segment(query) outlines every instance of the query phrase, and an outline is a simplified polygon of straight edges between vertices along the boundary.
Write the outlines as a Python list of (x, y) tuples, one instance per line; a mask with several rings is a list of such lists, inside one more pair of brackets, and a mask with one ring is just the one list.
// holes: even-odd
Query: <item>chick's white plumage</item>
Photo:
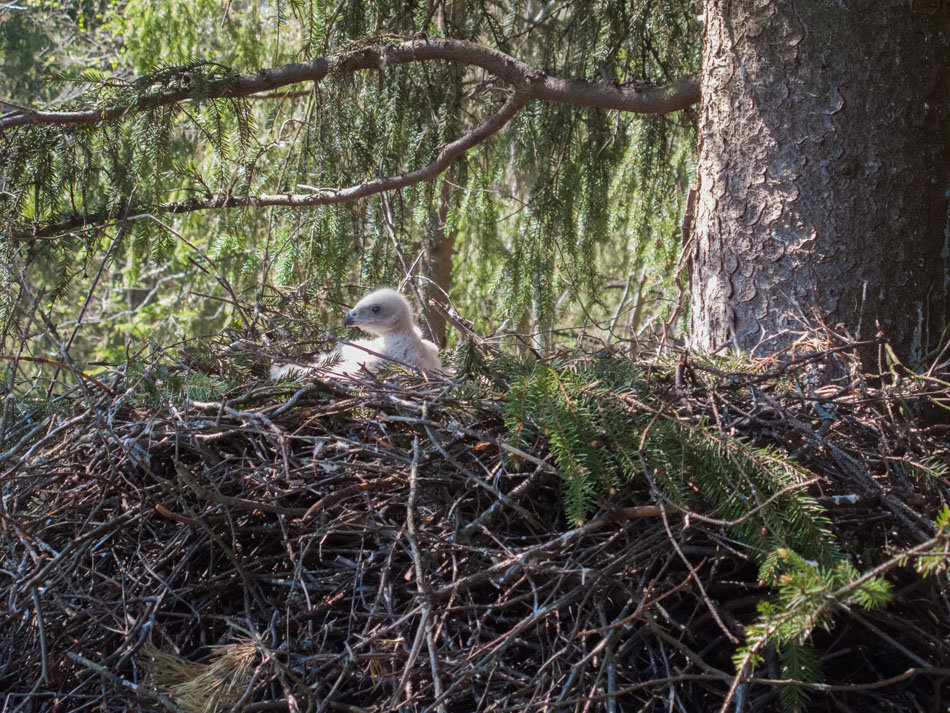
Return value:
[(376, 339), (361, 339), (342, 345), (334, 354), (339, 358), (336, 363), (324, 369), (319, 369), (319, 364), (326, 361), (326, 357), (312, 364), (304, 365), (294, 364), (271, 366), (271, 378), (278, 379), (290, 375), (319, 370), (336, 375), (356, 374), (363, 368), (374, 371), (393, 361), (427, 372), (439, 372), (441, 368), (437, 345), (424, 339), (415, 323), (409, 303), (396, 290), (389, 288), (380, 288), (362, 298), (346, 316), (344, 322), (345, 326), (355, 326), (366, 332), (376, 335)]

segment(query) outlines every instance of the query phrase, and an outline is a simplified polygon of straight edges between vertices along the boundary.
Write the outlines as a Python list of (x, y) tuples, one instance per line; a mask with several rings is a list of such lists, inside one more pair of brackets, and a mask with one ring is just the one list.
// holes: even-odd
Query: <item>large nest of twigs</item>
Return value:
[[(4, 710), (613, 711), (781, 710), (784, 705), (843, 711), (932, 711), (950, 699), (950, 586), (939, 564), (947, 543), (935, 522), (950, 493), (947, 479), (950, 391), (938, 378), (896, 373), (865, 379), (845, 348), (831, 354), (778, 363), (626, 365), (609, 354), (537, 365), (481, 364), (481, 375), (431, 381), (409, 376), (279, 384), (259, 382), (229, 388), (193, 370), (194, 364), (147, 364), (79, 387), (45, 410), (9, 402), (3, 445), (0, 682)], [(742, 660), (756, 627), (770, 624), (759, 603), (795, 607), (794, 582), (824, 577), (817, 553), (791, 554), (790, 537), (811, 538), (809, 518), (853, 572), (814, 596), (821, 611), (791, 634), (776, 627)], [(772, 486), (756, 478), (757, 460), (779, 463), (783, 477)], [(732, 463), (720, 495), (703, 459)], [(891, 594), (879, 607), (860, 600), (872, 580)], [(830, 360), (841, 374), (823, 387), (815, 374)], [(787, 653), (816, 658), (791, 671)], [(564, 409), (546, 422), (547, 398)], [(918, 572), (922, 556), (930, 563), (930, 577)]]

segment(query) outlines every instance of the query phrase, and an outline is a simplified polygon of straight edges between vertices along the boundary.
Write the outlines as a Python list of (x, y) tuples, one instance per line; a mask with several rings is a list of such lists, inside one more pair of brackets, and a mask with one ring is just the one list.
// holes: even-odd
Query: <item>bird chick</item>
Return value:
[[(380, 288), (362, 298), (345, 317), (344, 325), (357, 327), (366, 332), (376, 335), (375, 339), (354, 341), (343, 345), (332, 355), (323, 355), (319, 361), (306, 365), (291, 364), (285, 365), (271, 365), (271, 379), (315, 371), (320, 371), (329, 375), (349, 375), (358, 373), (363, 368), (375, 371), (394, 361), (427, 372), (439, 372), (441, 368), (437, 345), (423, 338), (420, 331), (415, 324), (410, 305), (404, 297), (392, 288)], [(335, 355), (339, 360), (331, 366), (320, 369), (320, 364)]]

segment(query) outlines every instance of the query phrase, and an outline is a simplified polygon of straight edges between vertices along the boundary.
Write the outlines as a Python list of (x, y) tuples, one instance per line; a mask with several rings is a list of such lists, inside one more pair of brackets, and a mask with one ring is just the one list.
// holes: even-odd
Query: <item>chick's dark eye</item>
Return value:
[(381, 309), (382, 308), (378, 305), (374, 305), (371, 309), (372, 313), (376, 314), (380, 313)]

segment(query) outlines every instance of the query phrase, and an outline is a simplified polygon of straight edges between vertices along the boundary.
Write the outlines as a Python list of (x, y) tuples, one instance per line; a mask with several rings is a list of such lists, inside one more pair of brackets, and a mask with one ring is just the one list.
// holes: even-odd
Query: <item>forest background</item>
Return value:
[[(346, 187), (420, 167), (498, 108), (500, 88), (481, 71), (445, 61), (398, 65), (383, 72), (339, 72), (318, 83), (282, 89), (245, 99), (220, 99), (138, 113), (98, 131), (80, 129), (65, 140), (56, 130), (35, 132), (31, 142), (48, 142), (48, 154), (8, 158), (6, 181), (35, 182), (36, 191), (7, 188), (6, 219), (19, 210), (41, 223), (73, 209), (98, 212), (101, 219), (31, 244), (30, 249), (6, 240), (7, 267), (4, 294), (5, 352), (24, 335), (10, 330), (15, 304), (45, 295), (54, 322), (73, 335), (70, 352), (79, 362), (121, 360), (147, 342), (165, 347), (237, 325), (268, 331), (272, 325), (259, 309), (280, 308), (319, 326), (339, 326), (342, 304), (353, 303), (369, 285), (413, 283), (417, 311), (428, 299), (444, 297), (482, 333), (508, 328), (570, 345), (579, 334), (634, 343), (676, 312), (674, 283), (684, 201), (695, 171), (695, 107), (673, 114), (641, 115), (536, 101), (513, 117), (510, 125), (434, 179), (352, 202), (308, 208), (250, 207), (169, 215), (159, 205), (209, 196), (316, 192), (318, 187)], [(132, 93), (200, 82), (348, 51), (375, 39), (426, 32), (485, 42), (558, 76), (607, 79), (626, 85), (664, 84), (699, 69), (699, 3), (592, 4), (550, 5), (340, 3), (132, 3), (34, 4), (2, 10), (3, 99), (27, 107), (68, 107), (70, 101), (107, 103)], [(438, 312), (425, 309), (424, 328), (442, 344), (450, 337)], [(50, 356), (59, 350), (50, 334), (26, 341), (33, 356)], [(310, 331), (300, 341), (324, 334)]]
[[(120, 710), (135, 695), (169, 709), (540, 710), (601, 705), (607, 710), (852, 709), (938, 709), (947, 696), (949, 630), (946, 289), (948, 132), (932, 131), (948, 101), (946, 2), (865, 6), (663, 0), (387, 2), (31, 1), (0, 3), (0, 347), (7, 369), (0, 439), (3, 596), (14, 614), (0, 624), (0, 682), (19, 711), (52, 701)], [(402, 287), (457, 370), (455, 379), (276, 384), (262, 379), (271, 356), (333, 348), (345, 307), (380, 283)], [(233, 687), (191, 709), (181, 685), (203, 680), (198, 659), (226, 667)], [(918, 72), (919, 84), (900, 81), (898, 55)], [(163, 655), (167, 667), (192, 677), (160, 684)], [(899, 50), (879, 48), (882, 27), (893, 33)], [(854, 89), (873, 75), (880, 94)], [(707, 90), (700, 119), (700, 58)]]

